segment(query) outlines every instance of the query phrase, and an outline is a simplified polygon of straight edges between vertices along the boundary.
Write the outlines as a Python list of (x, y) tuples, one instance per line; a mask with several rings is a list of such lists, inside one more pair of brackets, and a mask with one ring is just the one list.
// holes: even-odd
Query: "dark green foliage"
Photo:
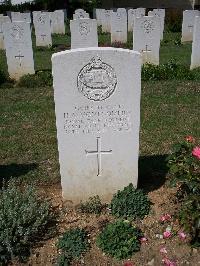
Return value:
[(126, 221), (119, 220), (115, 222), (107, 225), (103, 231), (97, 238), (96, 242), (98, 247), (104, 252), (109, 255), (116, 258), (117, 259), (125, 259), (131, 257), (133, 253), (140, 250), (140, 238), (142, 237), (141, 230), (135, 227), (134, 227), (127, 221)]
[(180, 143), (174, 145), (172, 149), (172, 153), (167, 158), (169, 170), (170, 178), (170, 184), (174, 186), (176, 185), (178, 189), (177, 198), (180, 202), (180, 207), (177, 214), (179, 218), (180, 222), (186, 230), (190, 233), (192, 237), (192, 241), (195, 245), (199, 245), (200, 235), (200, 180), (200, 160), (191, 154), (196, 145), (193, 137), (189, 136), (186, 140)]
[(121, 191), (119, 191), (114, 195), (110, 205), (111, 211), (112, 214), (117, 217), (125, 217), (125, 218), (129, 217), (133, 219), (139, 218), (143, 219), (145, 215), (148, 215), (150, 208), (150, 202), (146, 194), (144, 194), (142, 190), (133, 188), (133, 184), (128, 184), (130, 185), (126, 187)]
[(25, 260), (29, 254), (32, 244), (36, 242), (45, 232), (50, 223), (54, 222), (54, 216), (49, 202), (42, 200), (38, 198), (35, 190), (30, 186), (21, 191), (14, 182), (9, 183), (7, 188), (3, 187), (0, 193), (0, 262), (7, 263), (8, 261), (17, 257), (21, 260)]
[(79, 207), (78, 208), (81, 212), (86, 213), (91, 213), (100, 214), (102, 210), (104, 207), (104, 206), (101, 201), (98, 195), (97, 196), (91, 197), (90, 197), (88, 201), (84, 202), (81, 202)]
[(6, 74), (1, 70), (0, 71), (0, 85), (6, 82), (7, 80)]
[(52, 86), (52, 76), (50, 71), (40, 71), (33, 75), (29, 74), (22, 77), (20, 79), (17, 84), (17, 86), (21, 87), (25, 87), (30, 88), (39, 87)]
[(78, 259), (88, 250), (89, 246), (88, 237), (87, 238), (87, 233), (84, 229), (77, 228), (73, 229), (67, 230), (59, 240), (57, 244), (57, 246), (61, 253), (58, 259), (58, 263), (60, 266), (65, 265), (70, 265), (71, 261), (74, 259)]
[(162, 80), (174, 79), (179, 80), (198, 80), (200, 77), (199, 70), (190, 70), (188, 66), (177, 64), (174, 60), (170, 60), (168, 63), (157, 66), (152, 64), (147, 64), (143, 65), (142, 70), (142, 80), (145, 81), (151, 80), (155, 81)]
[(175, 15), (177, 16), (171, 16), (167, 17), (165, 25), (165, 27), (167, 31), (176, 32), (181, 32), (182, 26), (182, 16), (179, 14)]

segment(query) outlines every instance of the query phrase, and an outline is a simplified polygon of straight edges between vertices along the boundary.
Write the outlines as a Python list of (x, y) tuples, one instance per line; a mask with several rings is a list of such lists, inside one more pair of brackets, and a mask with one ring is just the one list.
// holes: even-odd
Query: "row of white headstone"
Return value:
[[(0, 35), (4, 36), (8, 69), (11, 78), (18, 79), (23, 75), (28, 73), (33, 74), (34, 72), (34, 66), (31, 35), (31, 27), (29, 22), (12, 22), (11, 24), (9, 17), (4, 16), (0, 16), (0, 22), (1, 30)], [(159, 50), (161, 37), (159, 24), (160, 20), (157, 16), (143, 16), (134, 18), (133, 46), (133, 50), (139, 51), (142, 55), (143, 63), (148, 62), (155, 64), (159, 64)], [(72, 49), (77, 48), (94, 47), (98, 47), (97, 26), (97, 21), (93, 19), (83, 18), (86, 13), (84, 13), (80, 16), (76, 12), (77, 18), (70, 22), (72, 44)], [(49, 19), (50, 20), (49, 14), (45, 12), (38, 12), (33, 14), (36, 36), (36, 43), (37, 41), (39, 46), (44, 40), (48, 41), (47, 36), (51, 36)], [(194, 24), (194, 37), (191, 64), (191, 68), (198, 67), (200, 64), (199, 48), (200, 44), (199, 31), (199, 17), (197, 17)], [(37, 23), (43, 25), (43, 30), (39, 30), (37, 27)], [(120, 14), (123, 14), (122, 10), (119, 10)], [(43, 21), (49, 21), (46, 25)], [(42, 40), (42, 35), (46, 35)], [(46, 26), (48, 30), (44, 30)], [(49, 42), (52, 40), (49, 37)]]

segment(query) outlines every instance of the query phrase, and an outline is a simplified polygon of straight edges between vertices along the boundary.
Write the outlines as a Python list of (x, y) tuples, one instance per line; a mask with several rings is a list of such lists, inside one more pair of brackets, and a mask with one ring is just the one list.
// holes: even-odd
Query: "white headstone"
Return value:
[(117, 12), (111, 12), (111, 41), (112, 43), (117, 42), (126, 43), (127, 41), (127, 14), (125, 9), (123, 10), (118, 9)]
[(4, 40), (3, 29), (3, 25), (4, 23), (8, 23), (10, 22), (10, 18), (7, 16), (0, 16), (0, 49), (4, 49)]
[(57, 34), (65, 34), (65, 30), (64, 17), (64, 11), (62, 10), (56, 10), (53, 12), (51, 12), (51, 23), (52, 33)]
[(62, 188), (64, 198), (75, 204), (87, 199), (91, 196), (98, 195), (105, 201), (109, 201), (117, 190), (121, 189), (131, 183), (137, 186), (138, 170), (139, 137), (140, 115), (141, 71), (141, 57), (139, 53), (128, 50), (109, 48), (89, 48), (61, 52), (53, 55), (52, 60), (57, 133)]
[(183, 16), (182, 31), (182, 35), (181, 42), (193, 41), (193, 33), (194, 21), (196, 16), (200, 16), (200, 11), (196, 10), (186, 10), (184, 11), (183, 12)]
[(34, 74), (34, 65), (32, 45), (31, 34), (30, 23), (22, 22), (14, 22), (12, 23), (6, 23), (3, 25), (3, 29), (5, 44), (8, 69), (8, 70), (10, 77), (14, 79), (18, 79), (22, 76), (26, 74)]
[(200, 15), (199, 17), (195, 17), (194, 29), (193, 38), (192, 48), (191, 63), (191, 67), (189, 68), (193, 69), (197, 67), (200, 67)]
[(153, 11), (149, 11), (148, 14), (150, 16), (155, 16), (159, 17), (160, 21), (160, 28), (161, 40), (163, 40), (164, 27), (165, 23), (165, 9), (154, 9)]
[(160, 38), (160, 22), (159, 18), (155, 16), (153, 17), (144, 16), (139, 18), (136, 17), (134, 21), (133, 43), (133, 50), (139, 51), (142, 55), (143, 61), (143, 63), (151, 63), (157, 65), (159, 64), (159, 60)]
[(96, 19), (75, 19), (77, 20), (72, 20), (70, 21), (71, 41), (71, 49), (81, 48), (94, 47), (98, 47), (98, 40), (97, 27), (97, 23)]
[(104, 9), (96, 9), (96, 13), (97, 25), (100, 26), (102, 25), (101, 14), (102, 16), (102, 10)]
[(31, 13), (29, 12), (22, 13), (18, 12), (11, 12), (12, 23), (13, 22), (21, 21), (24, 22), (31, 23)]
[(75, 9), (75, 14), (73, 14), (73, 20), (78, 19), (89, 18), (89, 14), (85, 11), (82, 9), (77, 9), (76, 11)]
[(139, 8), (137, 9), (129, 9), (128, 12), (128, 31), (132, 32), (134, 27), (134, 21), (135, 17), (138, 17), (145, 16), (145, 8)]
[(51, 28), (50, 20), (50, 16), (49, 12), (37, 12), (33, 14), (34, 18), (34, 20), (33, 18), (35, 31), (36, 39), (36, 46), (50, 46), (52, 45)]
[(113, 11), (109, 10), (102, 10), (101, 18), (102, 22), (102, 32), (111, 32), (111, 12)]

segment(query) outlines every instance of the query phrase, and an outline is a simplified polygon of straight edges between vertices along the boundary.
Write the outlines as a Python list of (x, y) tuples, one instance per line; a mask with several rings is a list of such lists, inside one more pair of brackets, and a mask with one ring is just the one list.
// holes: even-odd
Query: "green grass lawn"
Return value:
[[(27, 88), (3, 86), (0, 90), (0, 97), (1, 103), (0, 108), (1, 140), (0, 149), (1, 171), (2, 177), (8, 178), (13, 177), (17, 177), (28, 181), (55, 182), (59, 182), (59, 170), (54, 110), (53, 91), (53, 87), (45, 87)], [(141, 112), (140, 151), (141, 156), (163, 155), (168, 153), (172, 143), (182, 140), (188, 134), (198, 137), (199, 113), (199, 100), (198, 95), (200, 91), (199, 82), (195, 81), (174, 81), (152, 82), (142, 82)], [(175, 57), (180, 63), (190, 65), (191, 44), (178, 46), (174, 43), (180, 36), (180, 34), (165, 33), (165, 42), (162, 43), (160, 53), (161, 63), (166, 62)], [(60, 49), (64, 46), (69, 47), (70, 43), (69, 30), (65, 36), (53, 36), (53, 48), (49, 49), (39, 49), (34, 46), (34, 53), (36, 70), (51, 69), (51, 54)], [(5, 54), (1, 50), (0, 55), (0, 67), (6, 68)], [(100, 36), (100, 44), (109, 43), (109, 36), (105, 34)], [(130, 33), (128, 46), (131, 42), (131, 35)]]

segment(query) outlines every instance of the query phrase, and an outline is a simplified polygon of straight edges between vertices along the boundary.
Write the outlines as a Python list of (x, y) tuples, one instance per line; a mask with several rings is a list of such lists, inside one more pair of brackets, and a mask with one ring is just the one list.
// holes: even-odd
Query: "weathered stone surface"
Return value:
[(77, 9), (76, 11), (75, 9), (75, 14), (73, 14), (73, 20), (78, 19), (89, 18), (89, 14), (85, 11), (82, 9)]
[(9, 17), (7, 16), (2, 16), (4, 15), (0, 16), (0, 49), (4, 49), (5, 48), (4, 46), (4, 42), (3, 29), (3, 25), (4, 23), (8, 23), (11, 22)]
[(89, 48), (61, 52), (53, 55), (52, 59), (57, 132), (59, 156), (61, 179), (63, 194), (64, 199), (75, 204), (87, 199), (91, 196), (98, 195), (105, 201), (109, 201), (117, 190), (122, 188), (132, 182), (137, 187), (138, 171), (139, 135), (140, 115), (141, 71), (141, 57), (139, 53), (128, 50), (109, 48)]
[(52, 11), (50, 15), (51, 21), (51, 25), (52, 33), (55, 34), (65, 34), (65, 25), (64, 23), (65, 19), (65, 15), (63, 10), (55, 10), (53, 13)]
[(111, 30), (111, 12), (112, 12), (111, 10), (107, 10), (103, 9), (101, 14), (102, 28), (102, 32), (109, 32), (110, 34)]

